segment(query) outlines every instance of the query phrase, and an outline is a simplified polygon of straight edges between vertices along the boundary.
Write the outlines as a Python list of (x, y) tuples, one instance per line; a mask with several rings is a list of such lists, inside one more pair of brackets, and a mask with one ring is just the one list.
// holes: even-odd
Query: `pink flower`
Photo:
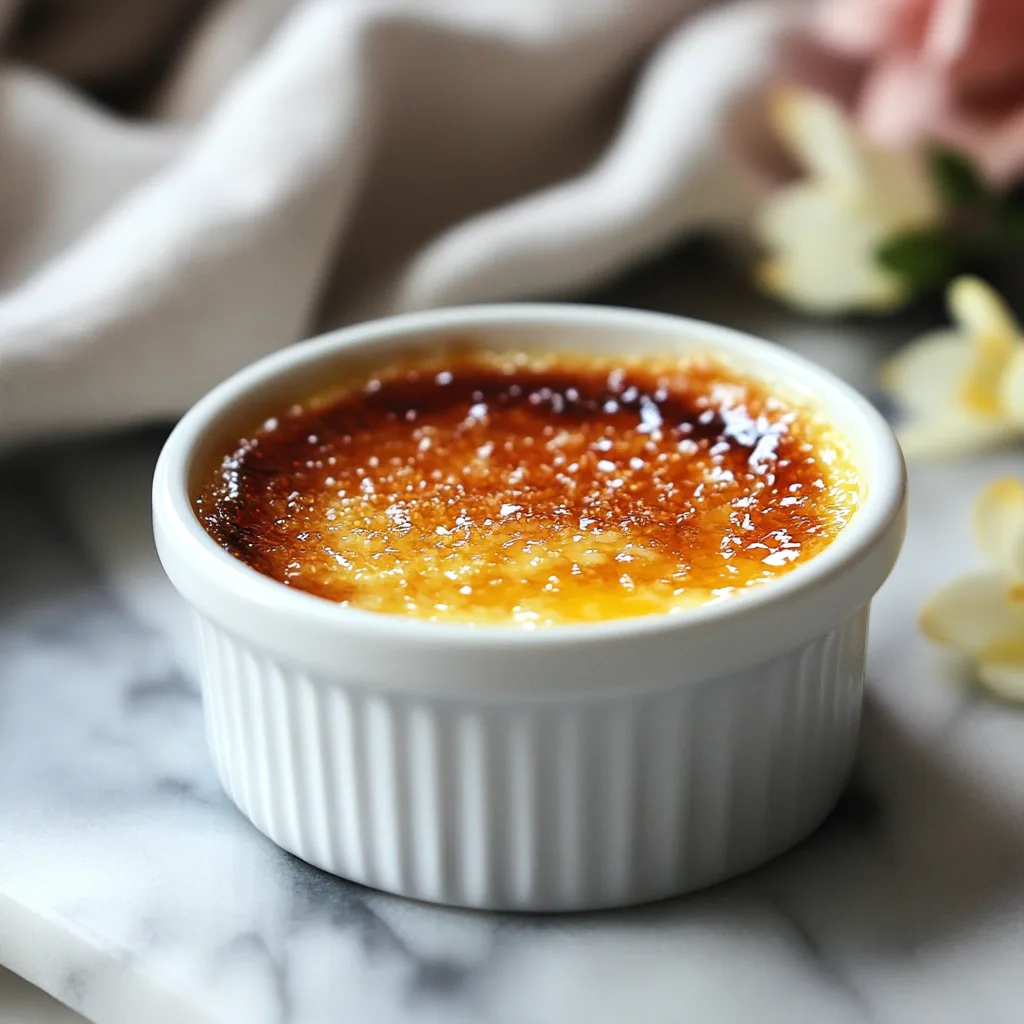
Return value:
[(938, 141), (964, 151), (992, 182), (1005, 185), (1024, 177), (1024, 0), (822, 0), (815, 28), (818, 38), (833, 50), (862, 63), (864, 74), (854, 101), (854, 114), (861, 129), (877, 143), (902, 147), (925, 141)]

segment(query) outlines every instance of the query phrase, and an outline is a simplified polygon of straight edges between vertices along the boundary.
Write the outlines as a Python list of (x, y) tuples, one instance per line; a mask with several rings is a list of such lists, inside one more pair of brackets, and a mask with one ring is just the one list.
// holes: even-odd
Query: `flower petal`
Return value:
[(812, 25), (819, 37), (830, 46), (844, 53), (861, 58), (867, 58), (890, 42), (895, 33), (900, 12), (897, 6), (885, 0), (825, 0), (822, 4), (814, 10)]
[(957, 392), (969, 365), (971, 356), (969, 347), (961, 336), (952, 330), (928, 333), (905, 347), (883, 366), (881, 378), (884, 387), (908, 415), (945, 412), (955, 405)]
[(909, 149), (894, 149), (872, 146), (866, 148), (863, 158), (865, 173), (870, 183), (872, 205), (889, 226), (889, 237), (903, 230), (928, 226), (936, 222), (942, 214), (942, 205), (920, 154)]
[(857, 308), (887, 309), (899, 302), (905, 294), (901, 280), (877, 266), (873, 255), (882, 236), (871, 211), (860, 207), (847, 190), (829, 183), (808, 181), (785, 188), (769, 197), (761, 209), (756, 226), (760, 240), (776, 254), (761, 267), (761, 282), (768, 290), (805, 309), (828, 313)]
[(947, 294), (951, 316), (970, 340), (972, 359), (960, 389), (961, 400), (975, 411), (996, 414), (1000, 413), (1001, 383), (1003, 374), (1020, 338), (1018, 326), (1011, 312), (997, 293), (978, 278), (966, 276), (956, 279), (950, 286)]
[(1012, 349), (1014, 339), (1020, 335), (1020, 328), (1010, 309), (997, 292), (978, 277), (966, 275), (953, 280), (947, 292), (947, 297), (950, 314), (962, 332), (968, 336), (983, 335), (995, 335), (1007, 351)]
[(947, 68), (965, 55), (971, 41), (978, 5), (971, 0), (942, 0), (932, 6), (932, 12), (923, 41), (922, 52), (925, 63)]
[(976, 655), (999, 651), (1007, 642), (1024, 635), (1024, 601), (1010, 600), (1010, 587), (1002, 575), (994, 572), (981, 572), (963, 576), (946, 585), (927, 602), (921, 613), (921, 628), (933, 640)]
[(974, 528), (977, 541), (993, 568), (1007, 577), (1024, 580), (1024, 482), (1014, 478), (1004, 478), (995, 481), (983, 490), (977, 500), (974, 510)]
[(1005, 367), (1000, 384), (1000, 406), (1005, 416), (1020, 427), (1024, 429), (1024, 345), (1016, 347)]
[(1024, 659), (1017, 661), (1002, 662), (991, 660), (983, 660), (979, 662), (977, 674), (980, 683), (993, 694), (1003, 700), (1015, 703), (1024, 703)]
[[(941, 121), (934, 125), (936, 140), (962, 151), (972, 159), (979, 170), (996, 187), (1012, 186), (1020, 180), (1024, 162), (1024, 112), (1018, 108), (1004, 116), (994, 118), (981, 116), (969, 106), (947, 108)], [(1019, 64), (1019, 51), (1014, 58), (1015, 64)], [(1016, 39), (1012, 45), (1020, 46)]]
[(779, 90), (772, 103), (772, 121), (779, 136), (812, 177), (841, 183), (850, 188), (856, 188), (862, 179), (858, 139), (845, 115), (837, 103), (821, 94), (791, 88)]
[(1005, 444), (1020, 435), (1020, 430), (1005, 420), (972, 416), (952, 408), (947, 415), (940, 409), (931, 414), (905, 423), (896, 428), (896, 434), (905, 457), (909, 459), (918, 458), (956, 457)]
[(875, 144), (905, 151), (921, 143), (942, 107), (946, 87), (939, 70), (923, 65), (913, 54), (896, 49), (873, 64), (862, 88), (857, 113), (857, 122)]

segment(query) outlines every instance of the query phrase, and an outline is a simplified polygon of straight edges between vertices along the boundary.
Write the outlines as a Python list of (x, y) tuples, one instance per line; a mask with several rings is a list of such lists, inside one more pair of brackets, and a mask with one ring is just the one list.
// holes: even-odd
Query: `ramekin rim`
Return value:
[[(193, 556), (206, 562), (207, 572), (229, 593), (263, 606), (272, 605), (328, 629), (351, 628), (370, 641), (397, 637), (427, 647), (546, 647), (689, 632), (790, 599), (836, 574), (882, 542), (899, 523), (905, 499), (906, 479), (900, 446), (879, 411), (855, 388), (806, 358), (772, 342), (738, 330), (687, 317), (621, 307), (562, 303), (500, 303), (449, 307), (395, 315), (337, 329), (273, 352), (237, 371), (205, 394), (178, 421), (160, 452), (153, 483), (154, 513)], [(700, 332), (711, 346), (723, 340), (727, 350), (753, 349), (763, 358), (798, 367), (805, 376), (815, 377), (854, 408), (881, 471), (869, 482), (866, 497), (853, 518), (821, 553), (766, 585), (719, 602), (713, 602), (681, 612), (525, 629), (520, 625), (479, 625), (463, 622), (435, 622), (348, 607), (290, 588), (246, 565), (219, 546), (194, 515), (187, 479), (192, 454), (212, 421), (254, 389), (280, 374), (317, 362), (343, 349), (409, 332), (450, 327), (454, 330), (518, 322), (607, 326), (610, 320)]]

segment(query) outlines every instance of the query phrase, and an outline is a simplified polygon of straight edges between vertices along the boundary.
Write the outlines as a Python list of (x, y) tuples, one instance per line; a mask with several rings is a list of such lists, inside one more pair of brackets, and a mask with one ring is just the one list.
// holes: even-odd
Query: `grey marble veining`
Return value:
[[(991, 477), (1022, 469), (1019, 454), (913, 469), (910, 537), (899, 566), (875, 604), (861, 755), (854, 784), (828, 823), (804, 845), (757, 872), (697, 895), (635, 910), (596, 915), (532, 917), (445, 910), (386, 896), (328, 876), (277, 850), (245, 821), (220, 791), (205, 747), (199, 697), (191, 674), (188, 623), (156, 564), (149, 534), (148, 486), (158, 435), (78, 446), (39, 469), (29, 456), (0, 462), (0, 961), (100, 1024), (329, 1024), (470, 1024), (665, 1024), (755, 1021), (783, 1024), (1014, 1024), (1024, 1011), (1024, 713), (986, 701), (964, 687), (962, 665), (926, 644), (914, 627), (919, 602), (939, 582), (977, 563), (967, 527), (970, 498)], [(866, 387), (877, 352), (805, 335), (846, 375)]]

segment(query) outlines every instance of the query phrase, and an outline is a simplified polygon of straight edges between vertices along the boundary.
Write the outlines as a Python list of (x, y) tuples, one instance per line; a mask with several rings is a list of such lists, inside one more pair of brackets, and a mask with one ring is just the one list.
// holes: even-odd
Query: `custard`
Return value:
[(212, 537), (233, 556), (284, 585), (351, 607), (424, 619), (533, 627), (667, 613), (734, 596), (788, 572), (821, 551), (846, 524), (861, 498), (860, 482), (843, 441), (814, 411), (707, 355), (609, 358), (575, 354), (499, 353), (463, 348), (405, 358), (288, 407), (237, 442), (203, 476), (193, 497), (196, 514)]

